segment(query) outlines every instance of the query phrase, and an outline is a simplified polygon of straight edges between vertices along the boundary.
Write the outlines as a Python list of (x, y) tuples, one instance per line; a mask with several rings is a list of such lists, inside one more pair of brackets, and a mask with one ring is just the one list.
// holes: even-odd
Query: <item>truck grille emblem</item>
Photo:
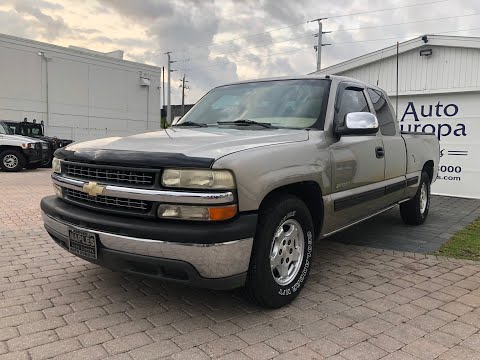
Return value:
[(89, 182), (89, 183), (84, 185), (83, 188), (83, 192), (84, 192), (93, 197), (95, 197), (99, 195), (102, 195), (106, 187), (98, 185), (96, 182)]

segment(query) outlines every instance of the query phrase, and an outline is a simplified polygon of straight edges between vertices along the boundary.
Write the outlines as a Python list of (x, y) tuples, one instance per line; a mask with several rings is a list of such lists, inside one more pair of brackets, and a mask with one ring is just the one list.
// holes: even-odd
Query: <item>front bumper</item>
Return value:
[(102, 214), (95, 213), (70, 204), (54, 196), (42, 198), (41, 207), (46, 230), (57, 243), (68, 250), (69, 238), (69, 228), (84, 230), (98, 234), (98, 260), (85, 259), (112, 269), (168, 280), (187, 283), (197, 286), (219, 289), (237, 288), (244, 284), (249, 264), (257, 218), (256, 214), (240, 215), (234, 220), (218, 224), (165, 222)]
[(35, 148), (37, 149), (24, 149), (23, 152), (29, 164), (41, 162), (42, 160), (42, 151), (43, 150)]

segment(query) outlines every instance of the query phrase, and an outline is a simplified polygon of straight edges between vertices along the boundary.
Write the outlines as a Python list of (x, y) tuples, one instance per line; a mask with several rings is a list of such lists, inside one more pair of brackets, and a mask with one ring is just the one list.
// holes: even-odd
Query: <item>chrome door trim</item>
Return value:
[[(396, 202), (395, 204), (388, 206), (388, 207), (381, 210), (361, 219), (355, 221), (349, 224), (337, 229), (325, 234), (323, 234), (322, 238), (325, 238), (332, 235), (344, 230), (350, 227), (358, 224), (373, 217), (391, 209), (397, 206), (398, 205)], [(405, 199), (404, 201), (408, 200), (409, 199)]]

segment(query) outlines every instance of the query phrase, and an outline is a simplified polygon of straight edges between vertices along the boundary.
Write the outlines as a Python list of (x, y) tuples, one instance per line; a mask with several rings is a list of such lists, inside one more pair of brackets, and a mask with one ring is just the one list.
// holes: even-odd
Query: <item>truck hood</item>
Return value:
[(91, 152), (97, 150), (102, 150), (157, 153), (175, 154), (182, 154), (188, 157), (196, 157), (216, 159), (231, 153), (258, 147), (286, 143), (304, 141), (308, 140), (308, 131), (291, 129), (268, 129), (254, 130), (230, 128), (175, 128), (125, 137), (113, 137), (73, 144), (66, 147), (67, 152)]
[(17, 141), (20, 143), (35, 143), (40, 142), (40, 143), (44, 142), (44, 141), (37, 139), (19, 135), (3, 135), (5, 139), (7, 139), (13, 141)]

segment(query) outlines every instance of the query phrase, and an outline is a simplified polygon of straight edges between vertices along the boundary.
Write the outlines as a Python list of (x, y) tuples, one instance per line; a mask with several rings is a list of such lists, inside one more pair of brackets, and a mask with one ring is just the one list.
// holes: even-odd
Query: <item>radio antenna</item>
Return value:
[(399, 79), (399, 42), (397, 42), (396, 55), (396, 118), (398, 122), (398, 105)]

